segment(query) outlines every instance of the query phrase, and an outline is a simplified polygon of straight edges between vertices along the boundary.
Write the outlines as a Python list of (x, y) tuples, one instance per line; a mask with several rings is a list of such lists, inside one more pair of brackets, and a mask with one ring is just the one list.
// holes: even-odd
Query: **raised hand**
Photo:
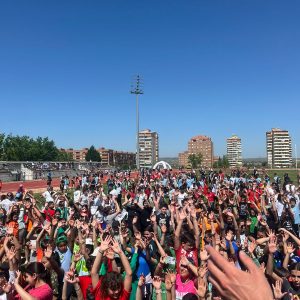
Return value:
[(118, 242), (119, 241), (117, 241), (114, 239), (112, 239), (111, 242), (111, 247), (114, 252), (118, 254), (119, 254), (123, 251), (122, 250)]
[(292, 254), (296, 249), (295, 249), (293, 244), (292, 243), (288, 243), (286, 247), (286, 250), (288, 254)]
[(8, 294), (8, 292), (9, 294), (12, 288), (12, 285), (10, 283), (6, 283), (2, 286), (2, 290), (6, 293)]
[(51, 246), (49, 246), (51, 245), (47, 246), (46, 250), (44, 252), (45, 257), (49, 259), (51, 258), (53, 251)]
[(287, 293), (287, 292), (282, 293), (282, 282), (279, 280), (278, 279), (275, 283), (275, 287), (272, 283), (272, 286), (274, 294), (275, 300), (278, 300), (283, 298)]
[(179, 215), (179, 220), (182, 221), (186, 219), (187, 217), (187, 216), (186, 212), (182, 209), (183, 210), (179, 211), (178, 217)]
[(111, 238), (112, 239), (110, 235), (106, 236), (106, 238), (104, 240), (103, 239), (100, 245), (99, 250), (100, 251), (104, 252), (105, 251), (109, 248), (111, 242)]
[(167, 270), (166, 275), (169, 276), (170, 281), (172, 285), (175, 284), (176, 280), (176, 274), (175, 272), (171, 270)]
[(74, 271), (68, 271), (67, 273), (66, 271), (65, 278), (65, 279), (67, 282), (72, 284), (79, 283), (79, 279), (74, 273)]
[(17, 271), (16, 272), (16, 276), (14, 282), (14, 284), (19, 284), (20, 279), (22, 275), (22, 274), (19, 270)]
[(74, 253), (73, 260), (75, 263), (76, 263), (82, 259), (83, 255), (79, 252), (75, 254)]
[(153, 279), (152, 284), (155, 289), (158, 290), (161, 288), (161, 278), (158, 276), (154, 276)]
[(132, 220), (132, 223), (133, 225), (137, 223), (138, 219), (137, 215), (136, 217), (135, 215)]
[(186, 256), (181, 256), (180, 263), (180, 265), (187, 266), (190, 264), (190, 263), (187, 258)]
[(209, 257), (208, 253), (206, 249), (204, 249), (200, 251), (200, 257), (201, 261), (206, 261), (210, 258)]
[(141, 287), (145, 284), (145, 279), (144, 275), (142, 275), (139, 277), (138, 286)]
[(6, 231), (7, 235), (13, 235), (13, 226), (12, 228), (11, 226), (7, 228), (7, 233)]
[(241, 262), (249, 272), (247, 272), (237, 269), (234, 265), (230, 263), (215, 250), (210, 246), (205, 246), (210, 256), (208, 263), (208, 269), (210, 273), (208, 278), (223, 298), (233, 300), (252, 300), (254, 294), (256, 300), (273, 300), (273, 295), (269, 285), (264, 275), (254, 263), (251, 258), (246, 255), (243, 251), (239, 252), (239, 257)]
[(34, 227), (32, 228), (37, 228), (39, 225), (39, 221), (36, 220), (34, 221), (32, 226)]
[(6, 253), (6, 256), (9, 261), (13, 259), (15, 257), (16, 253), (16, 249), (15, 249), (11, 247)]
[(204, 298), (207, 290), (207, 281), (201, 277), (199, 277), (198, 280), (198, 287), (196, 291), (198, 296), (200, 297), (200, 299)]
[(249, 253), (253, 253), (256, 247), (257, 247), (256, 242), (252, 242), (248, 243), (248, 249)]
[(271, 238), (270, 239), (268, 245), (268, 247), (269, 253), (273, 253), (272, 254), (276, 252), (277, 250), (276, 238), (275, 236)]

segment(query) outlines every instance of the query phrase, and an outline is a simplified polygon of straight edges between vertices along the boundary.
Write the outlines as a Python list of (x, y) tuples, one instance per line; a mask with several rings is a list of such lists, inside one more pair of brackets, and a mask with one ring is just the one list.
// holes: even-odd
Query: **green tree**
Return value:
[(67, 161), (73, 161), (73, 157), (71, 153), (68, 153), (63, 151), (59, 151), (58, 154), (58, 158), (57, 160), (62, 162)]
[(4, 158), (4, 149), (3, 149), (5, 138), (5, 134), (0, 133), (0, 160), (3, 160)]
[(197, 153), (199, 154), (190, 154), (188, 157), (188, 161), (191, 166), (192, 169), (196, 169), (197, 167), (201, 166), (202, 161), (203, 157), (201, 153)]
[(228, 159), (226, 155), (223, 155), (222, 162), (222, 167), (224, 168), (228, 168), (229, 167), (229, 163)]
[(99, 162), (101, 161), (101, 158), (99, 152), (95, 149), (96, 148), (92, 145), (87, 152), (85, 158), (86, 161)]
[(55, 145), (54, 141), (50, 140), (47, 136), (46, 138), (39, 137), (36, 139), (31, 138), (28, 136), (18, 136), (9, 135), (5, 137), (5, 135), (1, 133), (0, 138), (0, 157), (2, 160), (13, 161), (55, 161), (59, 160), (59, 151)]

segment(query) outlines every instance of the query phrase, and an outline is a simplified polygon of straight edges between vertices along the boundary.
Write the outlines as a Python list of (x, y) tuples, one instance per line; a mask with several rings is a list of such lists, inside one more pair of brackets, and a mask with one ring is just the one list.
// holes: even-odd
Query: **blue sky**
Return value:
[(129, 92), (134, 75), (138, 73), (143, 77), (145, 94), (140, 98), (140, 129), (149, 128), (159, 133), (160, 143), (160, 156), (174, 156), (186, 149), (189, 138), (199, 134), (211, 136), (214, 144), (216, 155), (226, 154), (226, 137), (236, 134), (242, 138), (244, 157), (265, 157), (265, 132), (273, 127), (289, 130), (294, 144), (300, 144), (299, 115), (300, 101), (300, 17), (300, 1), (256, 0), (207, 1), (202, 0), (126, 1), (117, 0), (111, 1), (92, 0), (88, 1), (66, 0), (28, 1), (0, 1), (0, 74), (1, 132), (33, 136), (48, 136), (55, 141), (57, 146), (79, 148), (93, 145), (131, 151), (135, 150), (135, 98)]

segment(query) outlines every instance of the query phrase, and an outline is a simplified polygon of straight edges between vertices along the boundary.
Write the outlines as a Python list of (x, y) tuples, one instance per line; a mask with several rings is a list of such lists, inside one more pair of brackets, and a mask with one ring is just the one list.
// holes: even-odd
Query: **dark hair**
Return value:
[(108, 295), (108, 291), (109, 289), (114, 291), (120, 289), (122, 290), (123, 288), (123, 283), (121, 274), (120, 274), (116, 272), (111, 272), (109, 273), (108, 273), (101, 278), (100, 291), (100, 299), (105, 299)]
[(291, 271), (294, 270), (300, 271), (300, 263), (298, 262), (294, 263), (289, 267), (290, 272)]
[(188, 243), (192, 245), (195, 245), (195, 239), (193, 235), (189, 232), (183, 232), (185, 233), (181, 235), (181, 243)]
[(182, 299), (183, 300), (197, 300), (198, 299), (197, 295), (191, 293), (187, 293), (189, 294), (184, 295)]
[(49, 272), (41, 262), (32, 262), (27, 265), (25, 269), (25, 273), (29, 274), (29, 275), (33, 276), (33, 274), (36, 274), (37, 278), (41, 279), (49, 285), (51, 286), (51, 281)]

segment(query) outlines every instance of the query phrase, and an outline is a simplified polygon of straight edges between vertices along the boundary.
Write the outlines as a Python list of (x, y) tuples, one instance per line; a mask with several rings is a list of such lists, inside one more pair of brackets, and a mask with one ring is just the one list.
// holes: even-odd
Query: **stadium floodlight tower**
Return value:
[(134, 84), (131, 86), (131, 90), (130, 93), (136, 95), (136, 166), (138, 171), (140, 168), (140, 160), (139, 137), (139, 95), (143, 94), (144, 93), (141, 86), (142, 86), (142, 81), (140, 76), (138, 75), (137, 75), (134, 80)]

